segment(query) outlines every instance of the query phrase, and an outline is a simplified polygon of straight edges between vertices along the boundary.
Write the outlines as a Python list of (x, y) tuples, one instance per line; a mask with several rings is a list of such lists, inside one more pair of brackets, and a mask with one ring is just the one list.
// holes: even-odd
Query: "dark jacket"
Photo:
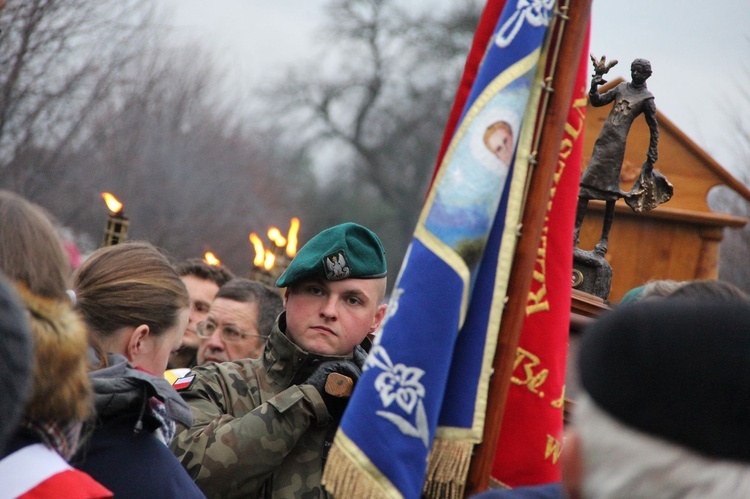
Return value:
[(123, 356), (110, 354), (108, 367), (91, 372), (90, 376), (95, 394), (96, 421), (90, 427), (86, 440), (72, 461), (75, 466), (89, 474), (113, 492), (116, 497), (131, 498), (200, 498), (205, 497), (166, 445), (174, 430), (175, 422), (189, 426), (192, 421), (190, 411), (180, 397), (164, 379), (133, 368)]
[(551, 483), (549, 484), (521, 487), (505, 490), (491, 490), (472, 496), (475, 499), (564, 499), (567, 497), (561, 483)]

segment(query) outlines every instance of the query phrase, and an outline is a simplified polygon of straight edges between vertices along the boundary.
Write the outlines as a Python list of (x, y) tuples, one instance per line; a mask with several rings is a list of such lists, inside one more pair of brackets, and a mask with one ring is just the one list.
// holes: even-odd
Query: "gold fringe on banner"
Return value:
[[(322, 484), (330, 495), (336, 498), (386, 499), (393, 498), (402, 499), (403, 495), (382, 475), (375, 468), (361, 451), (339, 431), (327, 459), (322, 479)], [(376, 477), (380, 477), (379, 481)]]
[(448, 440), (437, 437), (433, 442), (432, 448), (428, 457), (428, 465), (427, 474), (423, 490), (423, 496), (432, 499), (459, 499), (463, 497), (474, 444), (470, 441), (464, 440)]

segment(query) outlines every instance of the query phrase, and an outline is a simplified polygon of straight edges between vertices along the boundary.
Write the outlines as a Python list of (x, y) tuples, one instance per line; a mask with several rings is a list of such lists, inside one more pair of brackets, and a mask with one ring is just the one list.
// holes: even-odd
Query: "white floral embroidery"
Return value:
[(410, 368), (402, 364), (396, 364), (391, 370), (383, 372), (377, 378), (374, 385), (380, 396), (385, 408), (389, 407), (395, 400), (401, 409), (411, 415), (416, 404), (425, 394), (425, 389), (419, 380), (424, 374), (423, 370), (416, 368)]
[(510, 45), (520, 30), (523, 25), (524, 21), (528, 21), (531, 26), (536, 27), (549, 25), (550, 13), (555, 4), (555, 0), (517, 0), (516, 10), (500, 29), (497, 34), (495, 41), (497, 46), (504, 48)]
[(425, 446), (429, 447), (429, 432), (425, 410), (422, 400), (426, 393), (424, 386), (420, 382), (421, 377), (425, 374), (424, 370), (414, 367), (409, 367), (403, 364), (394, 364), (383, 346), (375, 345), (368, 358), (367, 363), (368, 368), (380, 368), (383, 372), (378, 375), (374, 383), (374, 387), (378, 392), (384, 408), (390, 408), (395, 400), (397, 407), (408, 417), (402, 416), (393, 410), (389, 411), (383, 410), (375, 413), (388, 420), (398, 427), (401, 432), (408, 436), (419, 438)]

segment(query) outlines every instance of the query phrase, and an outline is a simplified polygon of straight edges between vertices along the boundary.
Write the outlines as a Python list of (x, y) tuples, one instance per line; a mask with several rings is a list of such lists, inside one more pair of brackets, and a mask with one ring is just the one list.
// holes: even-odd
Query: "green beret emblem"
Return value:
[(340, 280), (349, 277), (351, 272), (345, 257), (345, 253), (342, 250), (328, 255), (323, 259), (327, 280)]

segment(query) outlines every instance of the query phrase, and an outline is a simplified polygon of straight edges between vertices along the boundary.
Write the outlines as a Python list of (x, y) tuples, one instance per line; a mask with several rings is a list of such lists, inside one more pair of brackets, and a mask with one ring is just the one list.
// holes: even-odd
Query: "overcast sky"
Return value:
[[(657, 108), (727, 169), (734, 170), (739, 165), (731, 149), (733, 128), (728, 122), (731, 109), (737, 109), (736, 93), (742, 82), (750, 77), (750, 10), (746, 0), (720, 0), (713, 2), (694, 0), (593, 0), (591, 52), (598, 56), (604, 54), (610, 59), (617, 59), (621, 62), (610, 71), (610, 77), (628, 78), (631, 60), (641, 57), (652, 61), (653, 75), (647, 84), (655, 97)], [(223, 62), (230, 66), (233, 74), (247, 90), (261, 80), (315, 55), (317, 30), (322, 24), (324, 0), (169, 0), (164, 2), (172, 14), (168, 21), (185, 35), (199, 40)], [(450, 0), (431, 0), (430, 4), (439, 9), (449, 4)], [(746, 118), (750, 115), (750, 107), (745, 101), (740, 108)], [(416, 4), (428, 0), (411, 0)]]

